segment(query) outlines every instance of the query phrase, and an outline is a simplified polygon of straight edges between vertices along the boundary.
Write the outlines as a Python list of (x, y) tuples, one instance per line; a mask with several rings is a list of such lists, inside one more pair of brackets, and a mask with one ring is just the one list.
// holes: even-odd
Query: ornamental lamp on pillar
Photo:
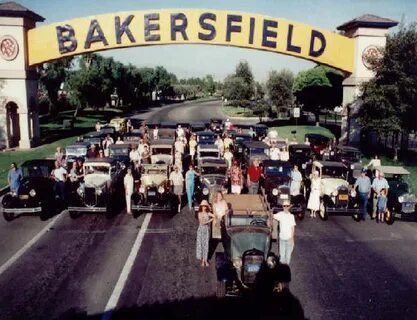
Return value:
[[(346, 110), (348, 105), (355, 101), (360, 94), (360, 90), (361, 84), (368, 81), (374, 77), (370, 62), (374, 58), (379, 56), (386, 43), (386, 38), (389, 28), (396, 26), (398, 22), (390, 19), (368, 14), (366, 14), (349, 21), (337, 27), (342, 34), (355, 40), (355, 46), (354, 69), (352, 74), (343, 81), (343, 100), (342, 107)], [(342, 113), (342, 130), (340, 140), (347, 144), (358, 145), (360, 140), (360, 129), (356, 120), (357, 108), (360, 108), (360, 103), (352, 104), (349, 112)], [(348, 120), (348, 114), (352, 118)], [(348, 134), (347, 130), (351, 131)], [(349, 120), (350, 124), (347, 123)]]

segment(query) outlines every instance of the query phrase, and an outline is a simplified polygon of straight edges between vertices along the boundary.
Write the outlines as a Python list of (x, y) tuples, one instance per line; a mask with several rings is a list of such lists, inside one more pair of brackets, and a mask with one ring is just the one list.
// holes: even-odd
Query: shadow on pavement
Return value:
[[(304, 311), (298, 299), (289, 291), (289, 290), (285, 289), (281, 292), (272, 294), (269, 298), (230, 298), (218, 299), (214, 297), (200, 298), (196, 299), (192, 298), (181, 301), (173, 301), (148, 305), (123, 307), (113, 312), (111, 318), (113, 320), (128, 320), (132, 319), (151, 320), (169, 319), (174, 320), (197, 319), (201, 320), (228, 319), (240, 319), (244, 320), (249, 319), (253, 320), (257, 319), (298, 320), (305, 320)], [(104, 314), (87, 315), (84, 311), (70, 309), (55, 319), (66, 320), (98, 320), (102, 318)]]

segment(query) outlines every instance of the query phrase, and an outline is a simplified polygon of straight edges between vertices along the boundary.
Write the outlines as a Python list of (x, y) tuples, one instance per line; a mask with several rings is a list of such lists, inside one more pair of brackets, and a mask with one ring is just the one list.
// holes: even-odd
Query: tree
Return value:
[(276, 112), (279, 112), (283, 108), (288, 108), (292, 106), (294, 101), (294, 96), (292, 90), (293, 85), (294, 81), (294, 76), (292, 72), (285, 69), (279, 72), (275, 71), (270, 71), (266, 85), (267, 91), (269, 98), (274, 106), (276, 107)]
[(254, 93), (254, 78), (250, 67), (247, 61), (240, 61), (236, 67), (235, 73), (235, 77), (241, 78), (244, 82), (246, 84), (245, 89), (241, 98), (247, 100), (251, 99)]
[(224, 80), (223, 89), (223, 93), (225, 98), (232, 101), (239, 106), (246, 107), (248, 103), (247, 95), (248, 89), (248, 85), (242, 77), (238, 77), (234, 75), (230, 75)]
[(255, 91), (254, 96), (254, 97), (256, 101), (264, 99), (265, 93), (265, 92), (264, 88), (262, 84), (258, 82), (255, 82), (254, 91)]
[(402, 26), (398, 32), (392, 35), (388, 35), (385, 49), (383, 50), (381, 56), (369, 61), (376, 76), (362, 86), (362, 94), (359, 98), (358, 102), (361, 106), (358, 113), (358, 122), (367, 129), (375, 131), (381, 134), (396, 133), (402, 133), (402, 152), (408, 147), (408, 135), (411, 130), (417, 130), (417, 66), (415, 62), (417, 59), (417, 25), (413, 24), (407, 27)]
[(342, 83), (345, 76), (341, 72), (329, 67), (320, 65), (306, 71), (300, 72), (294, 80), (293, 91), (298, 102), (302, 104), (304, 110), (312, 112), (315, 116), (315, 121), (319, 123), (319, 115), (325, 110), (332, 109), (342, 103), (343, 92)]

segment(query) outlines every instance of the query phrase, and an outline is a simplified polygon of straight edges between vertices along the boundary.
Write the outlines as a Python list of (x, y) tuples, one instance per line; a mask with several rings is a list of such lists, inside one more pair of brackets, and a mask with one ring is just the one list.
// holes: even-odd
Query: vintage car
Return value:
[(54, 168), (54, 160), (46, 160), (32, 160), (24, 162), (21, 167), (23, 178), (17, 193), (7, 193), (2, 200), (2, 210), (5, 221), (12, 221), (17, 215), (24, 214), (39, 214), (41, 219), (45, 220), (64, 208), (62, 203), (60, 201), (56, 201), (54, 189), (54, 180), (50, 179), (51, 172)]
[(105, 134), (101, 132), (94, 131), (87, 133), (82, 136), (82, 141), (90, 143), (90, 145), (96, 145), (96, 147), (100, 147), (103, 140), (106, 135), (107, 134)]
[(209, 144), (214, 144), (216, 139), (216, 136), (213, 132), (209, 131), (201, 131), (195, 133), (196, 135), (198, 145)]
[(235, 157), (240, 158), (241, 158), (243, 151), (243, 145), (244, 143), (252, 141), (252, 136), (246, 133), (238, 133), (234, 131), (232, 131), (231, 133), (230, 131), (230, 136), (233, 140), (233, 152)]
[(224, 133), (223, 132), (223, 120), (219, 118), (211, 118), (210, 121), (210, 130), (215, 133), (218, 134)]
[(332, 161), (342, 162), (346, 165), (349, 171), (349, 183), (354, 185), (356, 178), (360, 176), (360, 173), (363, 167), (362, 160), (362, 153), (357, 148), (349, 146), (338, 145), (332, 149), (328, 150), (328, 149), (324, 150), (324, 154), (322, 156), (324, 160), (325, 154), (329, 152), (329, 159), (332, 159)]
[(265, 143), (261, 141), (248, 141), (250, 142), (245, 142), (243, 145), (243, 154), (242, 167), (245, 168), (249, 167), (252, 163), (254, 159), (256, 159), (262, 163), (264, 160), (268, 160), (269, 158), (269, 146)]
[(126, 133), (123, 137), (123, 140), (125, 142), (123, 143), (136, 145), (140, 143), (139, 142), (143, 137), (142, 131), (138, 129), (135, 129), (131, 131), (133, 132)]
[(311, 149), (310, 145), (304, 144), (293, 144), (288, 146), (289, 152), (289, 160), (293, 165), (297, 165), (301, 171), (306, 169), (308, 164), (312, 162), (313, 158), (313, 153)]
[(114, 117), (116, 118), (112, 118), (109, 123), (108, 126), (113, 127), (115, 128), (116, 132), (120, 132), (125, 122), (125, 119), (120, 117)]
[(321, 195), (319, 215), (322, 220), (327, 220), (330, 214), (351, 214), (353, 218), (357, 217), (360, 211), (359, 204), (356, 191), (350, 187), (348, 180), (349, 171), (345, 164), (340, 162), (324, 161), (313, 161), (312, 168), (313, 171), (319, 171), (321, 179)]
[(230, 296), (241, 296), (256, 290), (258, 278), (260, 274), (264, 269), (268, 255), (270, 252), (272, 238), (276, 239), (276, 232), (277, 226), (276, 221), (272, 222), (272, 216), (267, 203), (263, 196), (259, 195), (234, 195), (226, 194), (224, 197), (229, 207), (229, 211), (224, 218), (223, 222), (219, 224), (213, 223), (212, 236), (215, 240), (221, 238), (224, 246), (224, 253), (216, 253), (217, 289), (216, 295), (219, 297)]
[(400, 166), (381, 166), (374, 169), (384, 173), (384, 175), (389, 185), (387, 209), (384, 220), (389, 224), (391, 224), (397, 219), (408, 219), (416, 221), (417, 219), (417, 198), (410, 188), (407, 179), (411, 172)]
[(166, 164), (142, 164), (141, 171), (140, 186), (132, 196), (132, 210), (135, 214), (139, 214), (143, 212), (167, 212), (172, 213), (177, 212), (178, 199), (171, 191), (169, 181), (170, 166)]
[(193, 132), (197, 132), (204, 131), (206, 128), (206, 124), (203, 122), (191, 122), (190, 125), (190, 130)]
[(157, 140), (153, 140), (150, 146), (151, 156), (151, 163), (154, 164), (163, 164), (172, 165), (173, 163), (173, 158), (174, 140), (172, 139), (161, 139)]
[(229, 188), (228, 182), (227, 171), (227, 162), (223, 159), (204, 159), (198, 162), (198, 171), (200, 172), (200, 176), (195, 179), (197, 179), (195, 191), (195, 197), (197, 203), (201, 203), (202, 200), (206, 200), (210, 203), (213, 203), (213, 197), (215, 197), (217, 191), (221, 191), (223, 193), (227, 193)]
[(266, 125), (262, 124), (257, 124), (253, 126), (256, 134), (256, 137), (259, 138), (266, 137), (268, 133), (269, 128)]
[(73, 144), (71, 144), (66, 146), (65, 151), (65, 157), (63, 166), (67, 168), (67, 170), (71, 169), (73, 163), (76, 159), (80, 159), (84, 160), (85, 159), (90, 148), (90, 143), (88, 142), (77, 142)]
[(220, 159), (220, 152), (217, 146), (218, 145), (210, 144), (205, 144), (201, 145), (197, 146), (196, 154), (196, 158), (198, 163), (206, 159)]
[(71, 195), (68, 210), (71, 218), (78, 218), (82, 212), (99, 212), (104, 213), (108, 217), (112, 217), (124, 203), (124, 188), (123, 181), (126, 169), (125, 165), (113, 159), (105, 158), (101, 159), (88, 159), (83, 163), (84, 175), (84, 183), (79, 186)]
[(131, 148), (130, 144), (112, 144), (108, 146), (109, 152), (109, 159), (113, 159), (126, 165), (126, 166), (129, 165), (130, 161), (130, 156), (129, 156)]
[(311, 148), (313, 152), (317, 157), (321, 157), (321, 151), (327, 149), (330, 143), (330, 138), (327, 137), (323, 135), (315, 133), (307, 133), (309, 134), (305, 134), (305, 138), (308, 138)]
[(263, 163), (263, 176), (261, 184), (261, 190), (265, 195), (270, 206), (274, 213), (276, 213), (283, 210), (283, 201), (289, 199), (291, 203), (290, 212), (296, 216), (300, 221), (304, 218), (306, 206), (306, 202), (303, 190), (299, 190), (299, 194), (295, 196), (290, 195), (290, 184), (291, 180), (290, 176), (292, 168), (292, 164), (290, 162), (274, 160), (265, 160)]

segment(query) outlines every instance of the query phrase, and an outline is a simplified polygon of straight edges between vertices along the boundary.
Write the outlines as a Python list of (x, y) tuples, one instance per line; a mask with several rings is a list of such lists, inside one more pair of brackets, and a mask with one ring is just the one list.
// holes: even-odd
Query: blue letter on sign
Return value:
[[(188, 40), (188, 37), (186, 33), (186, 29), (188, 24), (187, 17), (182, 13), (179, 13), (175, 14), (171, 14), (171, 40), (175, 41), (176, 39), (176, 32), (180, 32), (183, 38), (183, 40)], [(177, 25), (177, 20), (181, 20), (181, 23)]]
[(233, 25), (233, 22), (242, 22), (242, 16), (236, 15), (227, 15), (227, 22), (226, 37), (226, 41), (229, 42), (231, 41), (231, 33), (233, 32), (240, 33), (241, 31), (241, 26), (235, 25)]
[(136, 41), (130, 29), (129, 30), (129, 25), (133, 19), (134, 17), (133, 15), (129, 15), (121, 25), (120, 17), (118, 16), (115, 17), (115, 29), (116, 41), (117, 45), (122, 43), (121, 37), (122, 39), (123, 34), (126, 34), (129, 39), (131, 43), (135, 43)]
[(59, 51), (62, 54), (69, 53), (75, 51), (77, 48), (77, 41), (75, 37), (75, 32), (72, 26), (68, 25), (63, 25), (65, 26), (57, 26), (56, 28), (57, 36)]
[(213, 40), (216, 36), (216, 31), (215, 27), (211, 24), (208, 23), (204, 20), (209, 20), (216, 21), (216, 15), (212, 13), (204, 13), (200, 16), (199, 21), (199, 23), (202, 29), (205, 30), (210, 31), (210, 33), (206, 34), (199, 32), (198, 36), (200, 40), (203, 40), (208, 41)]
[(278, 27), (278, 21), (264, 20), (263, 29), (263, 33), (262, 46), (266, 47), (275, 48), (276, 48), (276, 41), (272, 41), (268, 40), (269, 37), (274, 38), (276, 39), (277, 37), (277, 33), (278, 32), (269, 30), (269, 27), (276, 28)]
[(287, 51), (298, 53), (302, 52), (301, 51), (301, 47), (292, 44), (293, 28), (295, 27), (291, 24), (289, 24), (288, 34), (287, 39)]
[(154, 20), (159, 20), (159, 15), (158, 13), (154, 13), (152, 14), (146, 14), (144, 18), (145, 39), (145, 41), (159, 41), (160, 39), (160, 35), (158, 34), (151, 34), (151, 31), (158, 30), (160, 30), (160, 26), (159, 23), (152, 24), (151, 21)]
[(108, 42), (100, 25), (96, 19), (92, 19), (94, 20), (91, 20), (89, 29), (87, 35), (86, 40), (84, 45), (84, 49), (90, 49), (92, 43), (98, 42), (102, 42), (104, 46), (108, 46)]
[[(309, 51), (309, 55), (313, 57), (318, 57), (322, 55), (326, 47), (326, 40), (324, 36), (321, 32), (314, 30), (312, 30), (311, 35), (310, 47)], [(315, 44), (315, 40), (318, 39), (319, 39), (321, 43), (321, 45), (319, 49), (318, 50), (314, 50)]]

